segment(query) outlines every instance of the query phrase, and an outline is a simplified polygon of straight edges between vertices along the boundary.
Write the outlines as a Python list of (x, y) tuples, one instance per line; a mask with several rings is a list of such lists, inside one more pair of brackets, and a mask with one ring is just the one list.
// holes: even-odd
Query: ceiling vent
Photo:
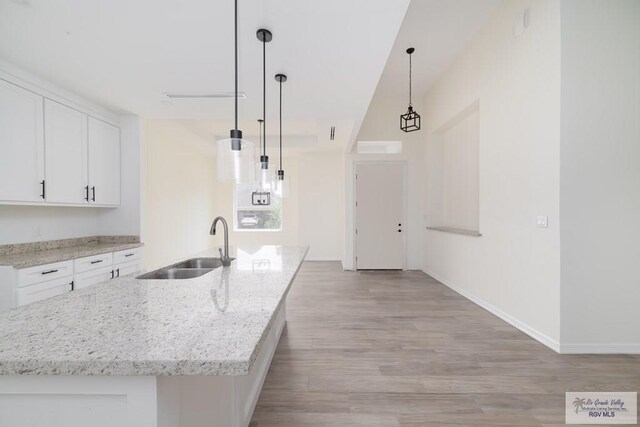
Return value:
[[(215, 92), (213, 93), (163, 93), (167, 98), (174, 99), (218, 99), (235, 98), (235, 92)], [(246, 95), (243, 91), (238, 93), (238, 98), (246, 99)]]
[(358, 154), (400, 154), (402, 151), (402, 141), (357, 141), (357, 150)]

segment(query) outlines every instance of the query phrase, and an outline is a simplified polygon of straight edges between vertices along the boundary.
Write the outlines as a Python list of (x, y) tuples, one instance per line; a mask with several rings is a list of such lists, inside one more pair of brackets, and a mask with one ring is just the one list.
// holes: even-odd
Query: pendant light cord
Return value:
[(409, 102), (409, 106), (412, 106), (412, 54), (409, 54), (410, 63), (409, 76), (409, 93), (410, 97)]
[(238, 27), (238, 2), (239, 1), (235, 0), (234, 7), (234, 17), (235, 21), (234, 34), (234, 40), (235, 58), (234, 56), (235, 62), (235, 129), (238, 130)]
[(266, 156), (266, 34), (263, 39), (263, 121), (265, 130), (263, 138), (263, 145), (262, 149), (263, 151), (263, 155)]
[(279, 83), (280, 100), (279, 105), (279, 136), (280, 156), (280, 170), (282, 170), (282, 79)]

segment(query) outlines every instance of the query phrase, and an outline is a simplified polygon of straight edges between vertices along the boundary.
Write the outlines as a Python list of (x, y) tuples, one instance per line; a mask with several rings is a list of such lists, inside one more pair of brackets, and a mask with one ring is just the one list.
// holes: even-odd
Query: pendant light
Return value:
[(419, 114), (415, 112), (412, 106), (412, 55), (415, 50), (412, 46), (405, 51), (409, 56), (409, 104), (408, 109), (406, 113), (400, 116), (400, 128), (405, 132), (411, 132), (415, 131), (420, 130), (421, 124), (421, 119)]
[[(260, 173), (256, 173), (257, 181), (255, 185), (255, 189), (252, 193), (252, 205), (257, 205), (262, 206), (271, 204), (271, 198), (270, 187), (265, 186), (260, 178)], [(259, 127), (259, 145), (261, 146), (263, 139), (263, 127), (264, 119), (258, 119)], [(260, 165), (260, 161), (257, 164), (258, 168)]]
[(267, 130), (266, 123), (266, 43), (270, 42), (273, 37), (271, 32), (266, 29), (259, 29), (256, 33), (257, 39), (262, 43), (263, 61), (263, 111), (262, 120), (264, 127), (264, 133), (261, 138), (261, 149), (259, 161), (257, 168), (256, 178), (258, 182), (257, 187), (262, 191), (270, 189), (273, 184), (273, 175), (270, 168), (269, 159), (266, 149)]
[(234, 98), (235, 102), (235, 127), (230, 132), (230, 138), (217, 140), (217, 173), (218, 181), (225, 182), (233, 182), (237, 184), (253, 182), (255, 173), (255, 154), (253, 142), (246, 140), (242, 138), (242, 131), (238, 129), (238, 17), (238, 1), (234, 0), (234, 56), (235, 78), (235, 94)]
[(282, 198), (288, 197), (289, 189), (289, 180), (285, 180), (285, 176), (284, 171), (282, 167), (282, 83), (287, 82), (287, 76), (283, 74), (276, 74), (275, 79), (279, 84), (279, 149), (280, 147), (279, 156), (279, 170), (277, 171), (276, 182), (276, 191)]

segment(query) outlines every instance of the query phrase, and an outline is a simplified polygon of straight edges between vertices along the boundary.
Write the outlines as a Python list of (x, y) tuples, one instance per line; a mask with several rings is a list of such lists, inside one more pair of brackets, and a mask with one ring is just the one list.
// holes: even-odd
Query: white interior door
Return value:
[(120, 133), (118, 128), (114, 126), (93, 118), (89, 116), (88, 127), (88, 144), (90, 199), (91, 203), (106, 205), (120, 205)]
[(73, 203), (86, 203), (87, 169), (87, 115), (51, 100), (45, 99), (45, 165), (46, 187), (46, 201), (50, 202)]
[(11, 201), (42, 202), (42, 182), (44, 178), (43, 112), (43, 97), (0, 79), (0, 200)]
[(400, 163), (381, 163), (377, 164), (357, 164), (356, 169), (356, 269), (403, 269), (405, 258), (404, 227), (404, 164)]

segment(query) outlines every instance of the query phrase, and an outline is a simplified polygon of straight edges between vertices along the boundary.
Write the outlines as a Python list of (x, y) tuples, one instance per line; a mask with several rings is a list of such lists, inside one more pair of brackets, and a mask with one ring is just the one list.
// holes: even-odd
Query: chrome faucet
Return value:
[(228, 231), (228, 226), (226, 220), (221, 216), (219, 216), (214, 219), (210, 232), (211, 235), (216, 235), (216, 225), (218, 221), (222, 222), (224, 229), (224, 255), (222, 248), (219, 248), (220, 256), (223, 266), (230, 266), (231, 260), (229, 256)]

